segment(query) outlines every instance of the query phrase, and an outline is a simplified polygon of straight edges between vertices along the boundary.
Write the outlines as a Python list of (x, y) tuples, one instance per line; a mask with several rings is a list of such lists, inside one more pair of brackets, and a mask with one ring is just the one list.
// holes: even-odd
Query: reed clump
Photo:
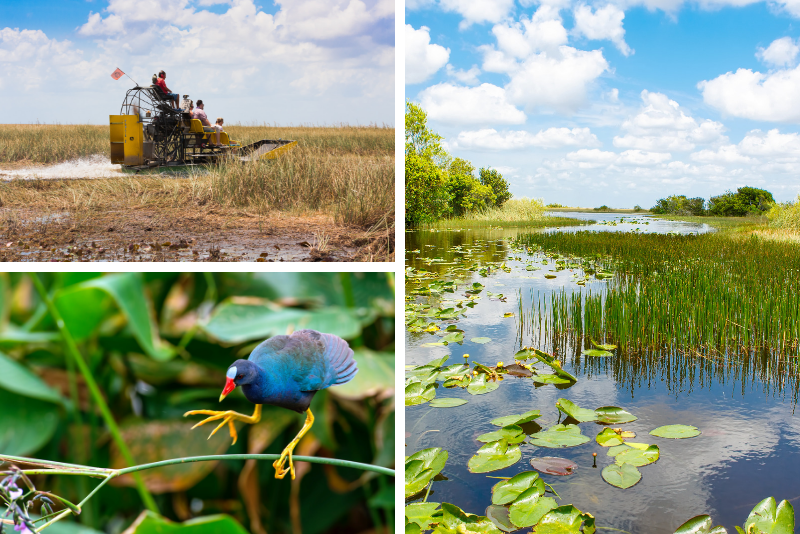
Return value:
[(518, 199), (511, 199), (507, 201), (500, 207), (491, 207), (483, 210), (470, 212), (464, 216), (448, 219), (443, 219), (433, 222), (420, 224), (421, 229), (440, 229), (457, 227), (468, 228), (501, 227), (515, 227), (522, 226), (536, 228), (541, 228), (551, 226), (564, 226), (582, 224), (586, 224), (586, 221), (559, 217), (552, 217), (546, 214), (546, 207), (541, 199), (531, 199), (523, 197)]
[(110, 157), (109, 125), (84, 125), (8, 124), (0, 124), (0, 163), (8, 163), (27, 162), (41, 164), (53, 164), (98, 154)]

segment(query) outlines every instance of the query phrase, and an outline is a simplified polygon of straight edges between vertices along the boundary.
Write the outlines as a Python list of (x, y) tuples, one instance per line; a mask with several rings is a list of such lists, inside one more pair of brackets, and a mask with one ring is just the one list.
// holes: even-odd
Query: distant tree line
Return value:
[(476, 177), (475, 168), (470, 162), (460, 158), (453, 158), (441, 145), (442, 137), (426, 128), (427, 115), (420, 106), (407, 101), (405, 115), (405, 191), (406, 223), (410, 225), (433, 221), (450, 216), (462, 216), (470, 212), (501, 206), (512, 197), (508, 183), (496, 169), (480, 168)]
[(674, 195), (658, 200), (656, 204), (650, 211), (657, 214), (690, 215), (735, 216), (744, 216), (748, 214), (762, 214), (768, 211), (775, 203), (773, 196), (769, 191), (752, 187), (745, 186), (737, 189), (735, 193), (729, 190), (721, 195), (711, 197), (707, 203), (702, 197), (688, 198), (684, 195)]

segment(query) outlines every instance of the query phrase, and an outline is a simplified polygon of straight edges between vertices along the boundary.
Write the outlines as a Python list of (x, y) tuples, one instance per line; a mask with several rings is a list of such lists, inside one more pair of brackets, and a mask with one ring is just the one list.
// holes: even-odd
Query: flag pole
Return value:
[(139, 86), (138, 82), (137, 82), (130, 77), (129, 75), (125, 74), (125, 76), (126, 76), (130, 79), (135, 82), (136, 87), (140, 87)]

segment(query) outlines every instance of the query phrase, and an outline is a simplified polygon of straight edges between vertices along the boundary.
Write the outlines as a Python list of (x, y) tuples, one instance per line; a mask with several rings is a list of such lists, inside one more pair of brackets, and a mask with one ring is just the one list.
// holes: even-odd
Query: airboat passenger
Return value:
[(179, 94), (171, 92), (171, 91), (166, 85), (165, 78), (166, 74), (164, 70), (159, 71), (159, 76), (156, 82), (159, 87), (162, 91), (169, 99), (173, 101), (173, 107), (176, 109), (180, 109), (179, 104)]
[(222, 131), (221, 119), (217, 119), (217, 124), (211, 125), (204, 110), (204, 104), (202, 100), (198, 100), (196, 108), (193, 113), (192, 118), (200, 120), (203, 125), (203, 130), (208, 133), (215, 132), (216, 134), (216, 146), (221, 146), (219, 132)]

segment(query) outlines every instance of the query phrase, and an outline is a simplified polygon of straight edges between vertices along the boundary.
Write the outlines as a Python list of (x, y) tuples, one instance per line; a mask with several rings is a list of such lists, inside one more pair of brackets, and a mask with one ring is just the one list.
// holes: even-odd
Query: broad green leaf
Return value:
[(509, 445), (506, 440), (499, 440), (487, 444), (481, 447), (474, 456), (472, 456), (468, 462), (468, 468), (471, 473), (482, 473), (494, 471), (508, 467), (519, 461), (521, 457), (521, 452), (519, 446), (515, 445)]
[(445, 343), (458, 343), (463, 342), (464, 337), (462, 332), (452, 332), (443, 337), (441, 341)]
[(639, 467), (643, 466), (656, 462), (661, 454), (657, 445), (652, 445), (642, 451), (641, 449), (633, 448), (621, 452), (615, 456), (615, 462), (619, 465), (626, 463)]
[(462, 375), (469, 370), (469, 366), (465, 364), (455, 364), (444, 368), (440, 369), (436, 377), (437, 380), (445, 380), (451, 376), (458, 375)]
[(590, 340), (591, 343), (595, 348), (607, 351), (613, 350), (617, 348), (617, 346), (612, 344), (599, 344), (597, 343), (592, 340)]
[(492, 338), (484, 337), (476, 337), (469, 340), (472, 342), (480, 344), (485, 344), (490, 342)]
[(602, 476), (605, 481), (614, 486), (624, 489), (631, 487), (640, 481), (641, 474), (636, 466), (628, 463), (624, 463), (620, 465), (614, 464), (606, 466), (602, 471)]
[(518, 530), (516, 526), (512, 524), (509, 515), (509, 507), (491, 504), (486, 508), (486, 517), (492, 521), (497, 528), (504, 532), (512, 532)]
[(18, 327), (13, 324), (8, 324), (0, 333), (0, 347), (4, 348), (9, 347), (14, 347), (20, 345), (26, 345), (50, 343), (56, 342), (61, 338), (59, 332), (31, 332)]
[(784, 499), (776, 507), (776, 502), (773, 497), (769, 497), (756, 505), (750, 513), (744, 525), (744, 530), (748, 533), (755, 532), (759, 534), (793, 534), (795, 523), (793, 505)]
[(577, 446), (590, 441), (590, 438), (581, 434), (580, 429), (577, 425), (566, 425), (558, 424), (551, 427), (545, 431), (539, 432), (533, 435), (530, 443), (539, 447), (556, 448), (561, 448)]
[(422, 532), (418, 524), (414, 523), (406, 523), (405, 525), (404, 534), (422, 534)]
[(422, 404), (428, 402), (434, 398), (437, 393), (433, 384), (426, 385), (418, 382), (415, 382), (405, 387), (405, 405), (409, 406)]
[(51, 402), (23, 396), (5, 389), (0, 389), (0, 447), (0, 451), (5, 454), (15, 456), (25, 456), (35, 452), (51, 439), (56, 429), (59, 419), (59, 408)]
[(542, 384), (568, 384), (573, 382), (571, 379), (563, 378), (555, 374), (535, 374), (531, 377), (534, 382)]
[(462, 534), (466, 532), (480, 534), (493, 534), (502, 532), (487, 517), (468, 514), (456, 506), (448, 503), (442, 503), (442, 518), (440, 523), (433, 531), (434, 534)]
[(83, 339), (93, 332), (105, 316), (105, 307), (102, 302), (109, 296), (126, 318), (128, 326), (145, 353), (159, 361), (165, 361), (175, 357), (176, 351), (159, 337), (157, 329), (151, 315), (150, 305), (146, 298), (143, 278), (141, 273), (119, 273), (96, 278), (64, 288), (56, 292), (54, 302), (62, 316), (67, 327), (76, 339)]
[(483, 434), (477, 437), (476, 440), (486, 443), (503, 439), (510, 440), (522, 434), (523, 432), (522, 428), (514, 424), (505, 426), (498, 430)]
[(610, 447), (607, 453), (607, 456), (614, 457), (623, 452), (631, 449), (646, 450), (651, 444), (628, 442), (623, 443), (625, 444)]
[(497, 418), (492, 420), (491, 423), (496, 426), (505, 426), (513, 424), (520, 425), (534, 420), (540, 416), (540, 410), (532, 410), (521, 414), (514, 414)]
[(434, 476), (432, 469), (426, 468), (424, 462), (421, 460), (408, 461), (408, 459), (405, 464), (405, 497), (406, 499), (421, 491), (425, 488)]
[(581, 534), (581, 525), (584, 519), (584, 515), (576, 508), (572, 505), (564, 505), (556, 508), (550, 511), (540, 520), (535, 529), (535, 534)]
[(651, 435), (664, 438), (679, 439), (696, 437), (702, 433), (694, 426), (682, 425), (665, 425), (657, 428), (649, 432)]
[(481, 373), (478, 376), (473, 378), (467, 388), (467, 392), (474, 395), (486, 394), (497, 389), (500, 385), (496, 382), (488, 382), (485, 374)]
[[(104, 532), (83, 525), (70, 520), (69, 517), (53, 524), (42, 531), (48, 534), (104, 534)], [(30, 514), (30, 517), (35, 520), (39, 517), (35, 514)], [(12, 529), (10, 532), (16, 534)]]
[(597, 422), (604, 424), (621, 424), (636, 421), (637, 417), (618, 407), (612, 406), (606, 406), (595, 409), (595, 413), (597, 414)]
[(424, 365), (434, 368), (439, 368), (444, 365), (444, 364), (449, 358), (448, 354), (442, 357), (431, 361)]
[(358, 368), (358, 372), (351, 381), (338, 386), (332, 387), (329, 391), (337, 397), (356, 400), (374, 397), (394, 388), (395, 384), (395, 376), (394, 371), (395, 357), (394, 353), (372, 351), (363, 347), (355, 350), (353, 356)]
[(425, 468), (430, 468), (433, 472), (433, 476), (441, 472), (444, 468), (449, 456), (449, 452), (438, 447), (432, 447), (418, 451), (409, 456), (406, 462), (418, 460), (423, 462)]
[(36, 375), (23, 365), (0, 352), (0, 387), (19, 395), (57, 403), (61, 403), (63, 399), (59, 393), (51, 388)]
[(596, 441), (600, 446), (607, 447), (613, 447), (621, 445), (624, 443), (624, 439), (620, 435), (610, 428), (606, 428), (595, 437)]
[(429, 528), (428, 524), (432, 522), (432, 516), (440, 506), (440, 503), (432, 502), (426, 502), (422, 503), (413, 503), (405, 506), (405, 516), (408, 520), (410, 522), (416, 523), (423, 530), (428, 530)]
[(532, 488), (522, 493), (519, 497), (509, 508), (509, 515), (512, 523), (521, 528), (533, 526), (548, 512), (558, 506), (554, 498), (548, 497), (544, 497), (538, 492), (537, 488)]
[(227, 299), (215, 308), (207, 324), (202, 325), (203, 330), (217, 339), (227, 343), (239, 343), (266, 338), (302, 329), (311, 329), (339, 336), (345, 339), (353, 339), (361, 334), (362, 326), (356, 311), (348, 308), (327, 308), (308, 310), (293, 308), (281, 308), (267, 301), (259, 302), (250, 300), (243, 304), (236, 299)]
[(674, 534), (727, 534), (727, 530), (723, 526), (712, 527), (712, 521), (710, 516), (706, 515), (699, 515), (690, 519), (677, 528)]
[(587, 356), (596, 357), (610, 357), (615, 355), (613, 353), (605, 350), (591, 349), (585, 349), (580, 353)]
[(584, 409), (579, 407), (569, 400), (561, 398), (556, 401), (556, 406), (559, 411), (580, 422), (586, 422), (593, 421), (598, 417), (594, 410)]
[(144, 511), (129, 528), (125, 530), (123, 534), (247, 534), (246, 530), (232, 517), (222, 514), (191, 519), (183, 523), (175, 523), (150, 511)]
[(553, 356), (536, 349), (534, 349), (534, 357), (551, 367), (559, 377), (568, 379), (576, 383), (578, 378), (563, 369), (562, 369), (560, 361)]
[(443, 408), (448, 408), (460, 406), (467, 403), (468, 401), (463, 399), (451, 398), (436, 398), (429, 402), (430, 407)]
[(535, 487), (540, 495), (544, 495), (545, 491), (544, 481), (540, 478), (538, 473), (531, 471), (528, 471), (518, 474), (507, 480), (503, 480), (494, 485), (492, 489), (492, 504), (503, 505), (508, 504), (514, 501), (524, 492)]

